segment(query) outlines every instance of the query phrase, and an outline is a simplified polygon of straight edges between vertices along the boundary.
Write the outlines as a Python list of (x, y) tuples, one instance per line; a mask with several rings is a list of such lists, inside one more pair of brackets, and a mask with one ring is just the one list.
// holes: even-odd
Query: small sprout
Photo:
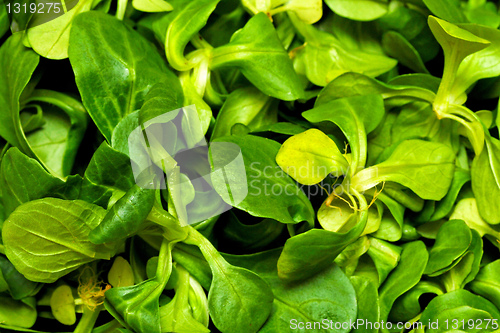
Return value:
[(123, 287), (130, 286), (134, 285), (134, 276), (132, 268), (127, 260), (120, 256), (117, 256), (108, 274), (108, 280), (112, 287)]
[(73, 296), (71, 288), (68, 285), (64, 284), (56, 288), (52, 294), (50, 301), (50, 305), (52, 313), (57, 320), (61, 323), (65, 325), (71, 325), (75, 324), (76, 320), (75, 305), (75, 300)]

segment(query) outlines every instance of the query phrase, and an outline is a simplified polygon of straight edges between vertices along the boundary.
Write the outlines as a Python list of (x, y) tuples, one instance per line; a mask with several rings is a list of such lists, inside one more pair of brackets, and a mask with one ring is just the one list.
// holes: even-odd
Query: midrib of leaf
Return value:
[(500, 290), (500, 283), (496, 282), (498, 281), (490, 280), (484, 280), (486, 281), (476, 279), (476, 280), (473, 281), (473, 284), (481, 284), (490, 287), (492, 286)]
[[(309, 322), (319, 321), (317, 319), (310, 317), (310, 315), (304, 312), (300, 308), (300, 307), (290, 304), (281, 298), (275, 295), (274, 298), (277, 303), (280, 303), (293, 312), (299, 314)], [(308, 303), (318, 301), (324, 302), (326, 301), (330, 303), (335, 304), (334, 303), (328, 300), (318, 299), (311, 299), (304, 303)]]
[[(235, 44), (231, 45), (223, 46), (214, 50), (215, 51), (219, 51), (227, 48), (232, 49), (236, 49), (230, 51), (224, 52), (220, 52), (214, 56), (211, 56), (209, 68), (216, 68), (221, 65), (219, 64), (215, 60), (219, 58), (229, 57), (233, 57), (235, 58), (230, 60), (226, 62), (229, 63), (234, 61), (247, 60), (247, 58), (260, 54), (272, 54), (279, 55), (283, 56), (284, 55), (288, 58), (287, 54), (283, 51), (271, 50), (255, 50), (248, 46), (244, 44), (243, 45), (239, 44)], [(222, 61), (222, 66), (225, 66), (224, 61)], [(238, 58), (233, 56), (238, 54)], [(248, 51), (249, 47), (252, 51)], [(215, 66), (212, 66), (214, 62), (215, 62)]]
[[(10, 191), (10, 193), (16, 200), (19, 204), (22, 204), (23, 202), (15, 190), (12, 186), (10, 181), (7, 181), (7, 179), (5, 179), (5, 182)], [(11, 160), (11, 164), (14, 169), (15, 167), (17, 172), (17, 167)], [(22, 188), (25, 189), (24, 178), (21, 180), (23, 181), (23, 185)], [(4, 176), (3, 174), (2, 176)], [(19, 176), (19, 173), (18, 174)]]
[[(132, 102), (134, 99), (133, 93), (135, 89), (135, 83), (136, 73), (134, 68), (130, 68), (127, 63), (120, 55), (119, 56), (111, 46), (107, 42), (105, 45), (108, 52), (115, 59), (119, 61), (124, 67), (128, 69), (129, 74), (133, 74), (132, 87), (129, 91), (128, 98), (127, 98), (129, 105), (125, 106), (125, 110), (122, 109), (115, 98), (108, 98), (111, 102), (114, 107), (115, 113), (116, 118), (121, 119), (123, 116), (132, 112), (133, 105)], [(96, 71), (100, 77), (100, 80), (105, 88), (108, 96), (114, 96), (115, 94), (111, 92), (109, 85), (107, 81), (102, 75), (100, 70)], [(129, 52), (129, 56), (133, 55), (130, 57), (135, 67), (136, 62), (134, 58), (130, 41), (126, 33), (125, 35), (122, 35), (122, 40), (125, 40), (127, 44), (127, 48)], [(108, 129), (111, 133), (114, 128), (110, 121), (110, 117), (101, 117), (103, 113), (100, 107), (97, 108), (101, 111), (99, 116), (100, 120), (104, 120), (107, 124)], [(107, 41), (107, 40), (103, 34), (104, 29), (98, 29), (98, 32), (102, 40)], [(93, 61), (95, 68), (100, 68), (100, 66), (97, 62), (95, 57), (91, 57)], [(127, 113), (123, 114), (119, 111), (124, 111)], [(87, 50), (91, 49), (88, 46)], [(107, 109), (106, 113), (110, 112)], [(94, 101), (93, 103), (95, 106), (96, 104)], [(92, 52), (86, 52), (90, 54)]]
[(126, 113), (124, 116), (133, 112), (135, 110), (133, 110), (135, 103), (135, 95), (134, 95), (136, 83), (136, 70), (135, 72), (136, 64), (135, 58), (133, 55), (133, 48), (128, 38), (125, 38), (127, 46), (127, 48), (129, 52), (129, 59), (131, 59), (132, 65), (133, 66), (125, 66), (127, 67), (129, 72), (129, 76), (131, 80), (131, 86), (128, 95), (128, 106), (126, 106), (126, 110), (124, 110)]
[[(102, 117), (102, 110), (100, 105), (95, 101), (90, 102), (95, 106), (99, 114), (95, 114), (94, 112), (89, 112), (89, 114), (97, 124), (103, 120), (107, 123), (107, 128), (112, 134), (113, 127), (110, 121), (110, 117)], [(100, 78), (100, 80), (107, 93), (108, 96), (112, 96), (115, 95), (111, 93), (110, 88), (107, 82), (104, 77), (101, 73), (101, 71), (97, 71), (97, 74)], [(115, 98), (109, 99), (114, 107), (113, 111), (120, 110), (119, 104), (118, 106)], [(96, 58), (91, 55), (89, 57), (92, 61), (95, 68), (100, 68), (96, 60)], [(107, 110), (108, 113), (113, 110)], [(91, 54), (91, 51), (86, 53)], [(86, 49), (88, 50), (91, 48), (89, 47)], [(97, 116), (97, 119), (94, 118)], [(115, 113), (117, 112), (112, 112)]]
[[(493, 147), (495, 144), (490, 140), (492, 139), (487, 139), (486, 142), (487, 147), (488, 161), (491, 168), (491, 171), (493, 175), (493, 177), (498, 187), (500, 187), (500, 175), (497, 171), (497, 169), (500, 170), (500, 164), (496, 166), (498, 159), (500, 156), (494, 156), (494, 152)], [(500, 147), (500, 142), (499, 140), (498, 146)], [(497, 159), (494, 158), (496, 157)]]
[[(42, 269), (39, 264), (35, 267), (31, 265), (27, 265), (25, 261), (21, 257), (18, 253), (12, 253), (12, 255), (17, 257), (20, 261), (24, 262), (28, 267), (30, 267), (37, 270), (36, 271), (47, 273), (55, 273), (67, 271), (70, 271), (77, 267), (78, 267), (87, 262), (89, 262), (93, 260), (94, 259), (89, 257), (83, 258), (76, 258), (79, 260), (73, 260), (76, 262), (72, 263), (65, 263), (64, 267), (62, 267), (59, 269)], [(30, 255), (34, 255), (23, 247), (19, 247), (20, 250), (30, 254)], [(39, 256), (41, 255), (36, 255)]]
[[(72, 16), (73, 17), (68, 19), (66, 23), (59, 31), (59, 33), (56, 39), (52, 44), (48, 50), (47, 54), (49, 54), (57, 44), (64, 33), (71, 25), (72, 23), (72, 19), (78, 12), (88, 0), (80, 0), (79, 3), (69, 12), (73, 11)], [(64, 0), (62, 0), (63, 5), (64, 4)]]

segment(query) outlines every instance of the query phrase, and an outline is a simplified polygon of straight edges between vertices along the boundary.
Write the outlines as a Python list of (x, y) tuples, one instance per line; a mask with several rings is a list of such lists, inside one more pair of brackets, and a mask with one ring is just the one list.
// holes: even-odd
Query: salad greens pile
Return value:
[[(229, 333), (262, 332), (500, 332), (500, 152), (498, 102), (500, 92), (500, 16), (498, 3), (485, 0), (86, 0), (61, 3), (65, 14), (53, 16), (40, 10), (41, 0), (7, 0), (0, 8), (0, 161), (0, 331), (103, 333), (220, 332)], [(137, 128), (146, 131), (156, 118), (187, 106), (196, 111), (197, 129), (210, 144), (225, 142), (239, 146), (248, 185), (246, 198), (235, 202), (220, 194), (233, 209), (193, 224), (185, 224), (187, 207), (212, 209), (218, 201), (185, 181), (182, 189), (173, 185), (186, 177), (164, 150), (173, 167), (155, 161), (167, 183), (162, 189), (147, 188), (135, 177), (130, 135)], [(181, 139), (167, 143), (180, 150), (191, 147)], [(230, 181), (243, 176), (228, 168), (223, 176)]]

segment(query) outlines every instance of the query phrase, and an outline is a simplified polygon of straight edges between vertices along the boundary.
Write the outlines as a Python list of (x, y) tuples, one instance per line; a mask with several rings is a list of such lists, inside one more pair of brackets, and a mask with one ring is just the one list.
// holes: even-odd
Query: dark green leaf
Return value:
[(111, 143), (111, 135), (113, 130), (122, 118), (141, 107), (147, 94), (155, 83), (164, 81), (171, 87), (173, 93), (178, 93), (181, 89), (178, 79), (167, 68), (157, 51), (140, 35), (120, 21), (108, 15), (95, 11), (91, 11), (77, 16), (73, 22), (70, 37), (69, 57), (75, 74), (77, 84), (84, 104), (90, 115), (107, 141)]
[(278, 262), (278, 273), (281, 278), (287, 281), (298, 281), (306, 279), (316, 274), (332, 264), (336, 257), (350, 244), (357, 240), (365, 228), (368, 214), (366, 210), (363, 212), (353, 215), (351, 219), (357, 224), (348, 231), (344, 233), (338, 233), (320, 229), (313, 229), (301, 234), (288, 239)]
[[(276, 265), (281, 249), (273, 250), (245, 256), (224, 255), (230, 263), (250, 269), (261, 276), (270, 286), (274, 295), (273, 309), (269, 318), (259, 332), (286, 332), (293, 328), (295, 324), (315, 321), (320, 322), (325, 319), (335, 322), (348, 322), (355, 319), (355, 293), (349, 280), (336, 265), (332, 264), (322, 272), (308, 279), (299, 282), (285, 283), (279, 278)], [(349, 329), (324, 328), (321, 332), (348, 332)]]
[(20, 273), (32, 281), (49, 283), (53, 282), (84, 264), (99, 259), (110, 259), (116, 250), (112, 244), (104, 245), (94, 245), (88, 238), (89, 233), (100, 221), (104, 216), (104, 210), (98, 206), (79, 200), (74, 201), (51, 198), (45, 198), (22, 204), (14, 211), (4, 223), (2, 230), (2, 237), (5, 247), (6, 255)]
[(245, 77), (264, 93), (271, 96), (284, 100), (295, 100), (301, 98), (304, 94), (302, 86), (298, 77), (293, 68), (292, 63), (288, 55), (284, 49), (272, 24), (267, 16), (263, 13), (259, 13), (248, 21), (245, 27), (235, 33), (232, 37), (230, 43), (213, 50), (211, 64), (212, 69), (233, 66), (239, 68)]
[(407, 243), (403, 246), (403, 249), (400, 262), (394, 271), (389, 276), (379, 291), (380, 299), (380, 320), (386, 320), (393, 305), (397, 298), (409, 290), (418, 283), (424, 271), (428, 258), (428, 254), (423, 242), (419, 241)]
[(93, 243), (98, 244), (107, 243), (120, 240), (129, 237), (138, 231), (151, 210), (153, 206), (155, 198), (155, 191), (151, 189), (144, 189), (135, 184), (125, 194), (122, 198), (121, 198), (111, 207), (102, 220), (89, 234), (89, 238)]
[[(244, 160), (246, 172), (246, 178), (248, 182), (248, 193), (245, 199), (234, 206), (237, 208), (246, 211), (252, 215), (265, 218), (272, 218), (283, 223), (294, 224), (307, 221), (312, 225), (314, 221), (314, 213), (310, 201), (291, 178), (276, 164), (275, 159), (279, 149), (280, 145), (275, 141), (250, 135), (244, 136), (234, 136), (219, 138), (214, 142), (231, 142), (237, 144), (240, 148)], [(270, 191), (279, 192), (276, 196)], [(259, 147), (258, 151), (253, 148)], [(229, 173), (228, 178), (232, 178)]]

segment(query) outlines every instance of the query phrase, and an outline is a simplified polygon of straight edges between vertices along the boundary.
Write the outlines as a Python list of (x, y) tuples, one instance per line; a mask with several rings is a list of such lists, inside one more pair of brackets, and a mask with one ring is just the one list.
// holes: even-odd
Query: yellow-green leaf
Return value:
[(280, 167), (299, 183), (307, 185), (313, 185), (319, 183), (331, 173), (335, 173), (337, 177), (346, 173), (348, 168), (348, 162), (339, 150), (334, 141), (321, 131), (316, 129), (311, 129), (307, 131), (296, 135), (286, 140), (280, 149), (276, 157), (276, 161)]
[(52, 313), (57, 320), (61, 323), (65, 325), (72, 325), (76, 322), (76, 318), (74, 298), (72, 292), (71, 288), (67, 285), (62, 285), (57, 288), (53, 292), (50, 300), (50, 304)]

